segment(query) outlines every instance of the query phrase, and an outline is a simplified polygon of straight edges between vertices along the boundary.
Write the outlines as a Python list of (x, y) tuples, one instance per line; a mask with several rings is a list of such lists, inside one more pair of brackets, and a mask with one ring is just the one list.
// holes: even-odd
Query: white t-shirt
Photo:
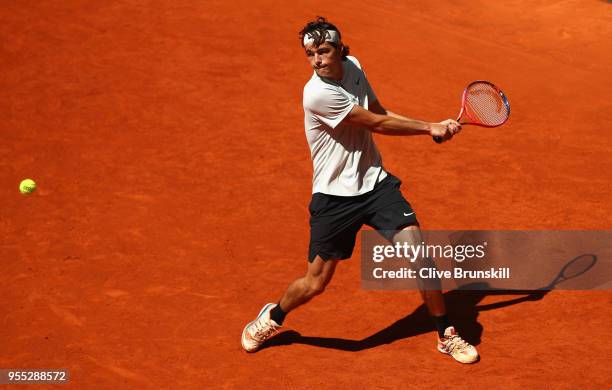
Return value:
[(349, 56), (343, 63), (343, 79), (339, 81), (320, 77), (315, 72), (304, 88), (303, 99), (305, 118), (305, 130), (313, 164), (313, 193), (322, 193), (341, 196), (354, 196), (363, 194), (372, 190), (377, 182), (385, 178), (387, 174), (383, 169), (381, 157), (369, 130), (341, 122), (357, 103), (367, 110), (370, 103), (377, 99), (356, 57)]

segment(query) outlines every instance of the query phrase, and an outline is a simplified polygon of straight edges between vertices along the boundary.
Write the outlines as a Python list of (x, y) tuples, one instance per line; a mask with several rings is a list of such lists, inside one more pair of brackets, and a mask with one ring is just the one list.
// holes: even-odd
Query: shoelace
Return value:
[(264, 341), (277, 330), (277, 327), (270, 323), (265, 322), (263, 317), (254, 324), (256, 329), (257, 329), (253, 337), (260, 342)]
[(471, 345), (461, 338), (461, 337), (457, 335), (453, 335), (448, 338), (447, 337), (448, 343), (446, 346), (447, 350), (452, 353), (453, 351), (457, 350), (461, 352), (471, 347)]

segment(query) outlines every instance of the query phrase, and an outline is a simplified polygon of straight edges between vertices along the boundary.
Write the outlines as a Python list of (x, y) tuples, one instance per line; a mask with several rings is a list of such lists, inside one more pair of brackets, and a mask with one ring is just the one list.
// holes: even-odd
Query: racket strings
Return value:
[(467, 115), (474, 121), (489, 126), (497, 126), (502, 124), (508, 119), (509, 113), (509, 108), (499, 91), (490, 85), (483, 83), (475, 83), (466, 92), (465, 110)]

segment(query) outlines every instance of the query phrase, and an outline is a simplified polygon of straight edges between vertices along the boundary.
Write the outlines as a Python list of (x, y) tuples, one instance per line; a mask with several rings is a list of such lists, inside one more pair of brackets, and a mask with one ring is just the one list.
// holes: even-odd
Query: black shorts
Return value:
[(312, 262), (318, 254), (323, 260), (336, 259), (346, 259), (351, 257), (357, 234), (361, 227), (366, 224), (381, 232), (390, 242), (392, 237), (387, 237), (389, 231), (400, 230), (407, 226), (418, 224), (415, 213), (400, 191), (401, 180), (389, 173), (383, 180), (375, 185), (374, 189), (367, 193), (356, 196), (337, 196), (320, 193), (313, 194), (309, 206), (310, 216), (310, 240), (308, 261)]

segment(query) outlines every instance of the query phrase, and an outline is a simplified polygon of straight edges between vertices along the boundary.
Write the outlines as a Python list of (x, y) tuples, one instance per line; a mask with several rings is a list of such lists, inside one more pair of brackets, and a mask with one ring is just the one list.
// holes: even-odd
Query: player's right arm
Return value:
[(451, 119), (436, 123), (422, 121), (401, 116), (396, 114), (392, 116), (383, 109), (384, 114), (371, 112), (358, 105), (354, 105), (349, 114), (343, 119), (353, 125), (365, 128), (373, 132), (388, 135), (398, 136), (419, 135), (426, 135), (434, 137), (438, 136), (446, 140), (450, 139), (456, 133), (461, 129), (461, 125)]

